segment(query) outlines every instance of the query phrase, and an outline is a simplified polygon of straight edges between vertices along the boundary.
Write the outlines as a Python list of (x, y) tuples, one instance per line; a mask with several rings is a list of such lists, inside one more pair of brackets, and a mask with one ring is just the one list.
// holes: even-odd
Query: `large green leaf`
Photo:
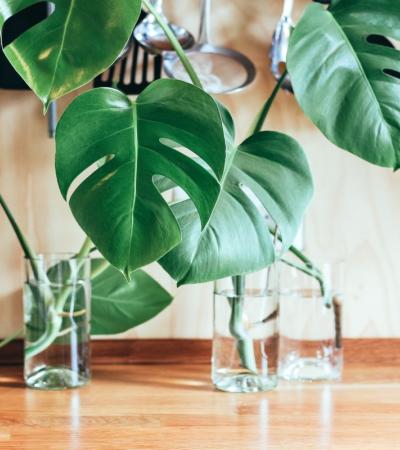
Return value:
[[(134, 273), (129, 284), (119, 271), (110, 266), (92, 279), (91, 328), (93, 335), (117, 334), (126, 331), (147, 321), (156, 316), (172, 302), (172, 296), (144, 271), (139, 270)], [(92, 262), (92, 267), (95, 273), (97, 268), (103, 261), (95, 258)]]
[[(202, 223), (206, 224), (216, 202), (220, 189), (218, 180), (222, 175), (225, 162), (225, 143), (221, 118), (217, 105), (209, 95), (190, 84), (174, 80), (160, 80), (153, 83), (134, 101), (118, 91), (111, 89), (96, 89), (81, 95), (69, 107), (64, 114), (57, 129), (56, 171), (61, 192), (65, 198), (74, 180), (95, 162), (105, 157), (112, 158), (80, 183), (71, 196), (70, 207), (79, 224), (90, 237), (104, 257), (128, 276), (130, 272), (160, 258), (181, 241), (179, 226), (171, 210), (155, 186), (155, 181), (159, 175), (169, 178), (186, 191), (196, 205)], [(199, 156), (208, 167), (203, 166), (177, 149), (177, 143)]]
[(197, 213), (190, 199), (172, 206), (182, 228), (183, 242), (159, 261), (166, 271), (181, 284), (205, 282), (229, 276), (253, 272), (269, 265), (275, 260), (275, 249), (267, 226), (266, 212), (279, 229), (283, 242), (283, 250), (287, 249), (293, 242), (303, 214), (312, 194), (312, 180), (305, 154), (295, 140), (283, 134), (274, 132), (260, 132), (250, 137), (236, 149), (232, 149), (223, 180), (223, 189), (207, 226), (201, 229)]
[[(140, 13), (141, 0), (51, 0), (56, 9), (51, 16), (22, 34), (3, 51), (16, 70), (42, 101), (45, 105), (88, 82), (112, 64), (129, 38)], [(33, 4), (38, 0), (0, 0), (0, 30), (9, 18)]]
[(368, 37), (376, 35), (400, 40), (400, 9), (398, 1), (388, 0), (333, 0), (329, 10), (318, 4), (310, 5), (291, 36), (288, 58), (288, 68), (296, 96), (303, 110), (330, 140), (337, 145), (372, 163), (382, 166), (400, 168), (400, 51), (374, 42), (378, 41)]

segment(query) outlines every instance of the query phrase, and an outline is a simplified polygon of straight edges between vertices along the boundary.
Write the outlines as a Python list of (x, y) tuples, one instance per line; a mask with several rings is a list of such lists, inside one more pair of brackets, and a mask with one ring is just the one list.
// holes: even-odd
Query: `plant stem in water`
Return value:
[[(252, 340), (244, 326), (243, 319), (243, 296), (245, 292), (245, 276), (238, 275), (232, 278), (234, 287), (235, 296), (229, 299), (231, 306), (230, 331), (232, 335), (237, 341), (237, 346), (242, 365), (249, 370), (256, 372), (256, 365)], [(155, 18), (157, 22), (163, 30), (181, 61), (186, 71), (193, 83), (196, 87), (203, 88), (199, 78), (176, 37), (167, 24), (160, 15), (155, 7), (147, 0), (143, 0), (143, 3), (149, 11)], [(276, 84), (272, 93), (259, 112), (249, 133), (251, 135), (260, 131), (264, 123), (277, 94), (287, 75), (286, 70)]]
[[(237, 340), (237, 344), (238, 350), (242, 363), (245, 367), (250, 360), (250, 365), (256, 368), (253, 343), (251, 338), (246, 331), (246, 336), (243, 340), (240, 335), (243, 331), (243, 317), (238, 316), (238, 311), (241, 311), (240, 304), (243, 304), (243, 294), (245, 291), (245, 275), (240, 275), (232, 278), (235, 296), (235, 300), (231, 300), (231, 308), (232, 306), (230, 325), (231, 333)], [(249, 136), (261, 131), (263, 125), (274, 101), (287, 75), (287, 71), (286, 70), (276, 84), (271, 94), (256, 117), (252, 126), (249, 131)], [(275, 230), (274, 236), (277, 237), (277, 230)], [(234, 304), (237, 302), (239, 305)]]
[(234, 296), (229, 298), (229, 302), (231, 307), (231, 314), (229, 324), (230, 333), (236, 340), (236, 345), (242, 367), (254, 373), (257, 373), (257, 366), (254, 353), (253, 341), (246, 328), (244, 321), (245, 289), (245, 276), (237, 276), (232, 278), (234, 286)]
[[(25, 358), (30, 358), (44, 351), (57, 337), (62, 325), (62, 312), (65, 304), (71, 291), (71, 287), (65, 287), (57, 299), (54, 299), (49, 285), (45, 295), (49, 297), (49, 301), (47, 303), (51, 305), (49, 311), (45, 332), (38, 340), (26, 347), (25, 352)], [(34, 276), (39, 285), (48, 283), (47, 274), (43, 272), (37, 263), (37, 257), (17, 223), (3, 196), (0, 194), (0, 205), (4, 211), (12, 227), (25, 256), (30, 262)], [(81, 248), (77, 255), (77, 259), (86, 257), (90, 252), (93, 246), (90, 239), (87, 236)], [(0, 342), (0, 348), (6, 345), (22, 333), (19, 330), (18, 334), (12, 335)], [(107, 268), (109, 264), (106, 263), (99, 266), (97, 271), (97, 275)]]
[[(242, 363), (245, 367), (247, 361), (251, 361), (252, 365), (254, 361), (254, 367), (256, 368), (253, 343), (250, 337), (246, 331), (247, 338), (241, 339), (240, 335), (243, 330), (243, 318), (238, 315), (238, 311), (242, 309), (234, 303), (243, 303), (242, 296), (245, 291), (245, 275), (240, 275), (232, 278), (234, 288), (235, 300), (231, 299), (231, 308), (232, 306), (230, 325), (231, 333), (237, 340), (237, 346)], [(287, 71), (286, 70), (276, 84), (271, 94), (256, 117), (254, 123), (249, 131), (249, 136), (261, 131), (263, 125), (274, 101), (287, 75)], [(275, 231), (275, 239), (277, 234)]]

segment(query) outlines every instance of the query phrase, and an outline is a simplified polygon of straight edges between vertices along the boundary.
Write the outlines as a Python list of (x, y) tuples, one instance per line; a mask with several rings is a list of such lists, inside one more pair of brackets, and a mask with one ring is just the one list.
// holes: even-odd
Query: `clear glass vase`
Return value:
[(342, 322), (343, 285), (344, 267), (343, 263), (328, 263), (318, 264), (318, 279), (282, 263), (280, 269), (281, 281), (280, 304), (279, 302), (280, 314), (279, 375), (282, 379), (298, 381), (308, 381), (341, 380), (343, 363)]
[(260, 272), (240, 277), (227, 278), (215, 282), (214, 303), (214, 329), (212, 355), (212, 380), (216, 388), (223, 391), (244, 393), (268, 391), (275, 388), (277, 384), (278, 332), (277, 326), (278, 306), (278, 284), (277, 267), (274, 265)]
[(26, 281), (24, 287), (25, 358), (24, 367), (24, 377), (27, 386), (38, 389), (53, 390), (73, 388), (85, 385), (90, 379), (90, 306), (91, 293), (90, 276), (90, 258), (77, 258), (73, 255), (65, 254), (52, 254), (50, 255), (41, 255), (32, 261), (27, 259), (25, 263), (26, 271)]

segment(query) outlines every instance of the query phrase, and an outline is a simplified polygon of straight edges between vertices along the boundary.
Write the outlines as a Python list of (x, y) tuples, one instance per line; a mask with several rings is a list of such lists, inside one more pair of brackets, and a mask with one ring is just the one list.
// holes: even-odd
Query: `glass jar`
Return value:
[(262, 271), (239, 277), (235, 277), (219, 280), (215, 283), (214, 298), (214, 328), (212, 354), (212, 381), (217, 389), (229, 392), (259, 392), (274, 389), (277, 385), (278, 331), (277, 325), (278, 311), (278, 281), (277, 266), (274, 265)]
[(343, 361), (342, 328), (342, 314), (344, 266), (342, 262), (318, 264), (314, 276), (282, 263), (280, 268), (281, 280), (280, 300), (279, 304), (280, 314), (279, 375), (284, 380), (307, 381), (340, 380), (342, 375)]
[(33, 260), (25, 259), (26, 275), (26, 281), (24, 287), (25, 360), (24, 365), (24, 377), (27, 386), (35, 389), (53, 390), (73, 388), (85, 385), (90, 379), (90, 306), (91, 295), (90, 274), (90, 257), (78, 258), (71, 254), (47, 254), (39, 256)]

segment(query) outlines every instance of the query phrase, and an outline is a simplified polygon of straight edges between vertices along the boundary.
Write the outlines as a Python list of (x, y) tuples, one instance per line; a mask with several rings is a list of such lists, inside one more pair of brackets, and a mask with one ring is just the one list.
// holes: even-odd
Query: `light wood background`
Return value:
[[(390, 171), (371, 166), (347, 153), (333, 147), (304, 116), (291, 95), (281, 92), (267, 124), (267, 128), (286, 132), (298, 139), (307, 151), (315, 178), (316, 194), (305, 221), (305, 237), (306, 247), (310, 254), (325, 259), (343, 258), (347, 261), (346, 293), (344, 315), (344, 336), (349, 337), (400, 337), (400, 208), (400, 177)], [(47, 138), (47, 124), (42, 115), (40, 102), (30, 93), (22, 92), (0, 91), (0, 189), (38, 252), (73, 251), (78, 248), (82, 240), (82, 234), (72, 218), (57, 189), (54, 172), (54, 142)], [(269, 64), (268, 55), (273, 29), (280, 14), (281, 0), (220, 0), (213, 2), (214, 40), (220, 45), (230, 46), (246, 53), (256, 64), (258, 71), (257, 81), (244, 92), (221, 98), (232, 110), (236, 119), (239, 137), (244, 137), (251, 120), (272, 88), (274, 83), (268, 69)], [(172, 306), (152, 321), (130, 332), (128, 336), (147, 337), (209, 337), (211, 333), (212, 285), (188, 286), (176, 290), (172, 281), (157, 266), (149, 268), (161, 283), (177, 295)], [(17, 243), (4, 216), (0, 213), (0, 335), (6, 335), (16, 329), (22, 321), (21, 284), (23, 279), (22, 256)], [(198, 0), (168, 0), (167, 5), (171, 17), (196, 33), (198, 24)], [(297, 0), (296, 18), (307, 1)], [(62, 103), (66, 104), (72, 99), (68, 96)]]

